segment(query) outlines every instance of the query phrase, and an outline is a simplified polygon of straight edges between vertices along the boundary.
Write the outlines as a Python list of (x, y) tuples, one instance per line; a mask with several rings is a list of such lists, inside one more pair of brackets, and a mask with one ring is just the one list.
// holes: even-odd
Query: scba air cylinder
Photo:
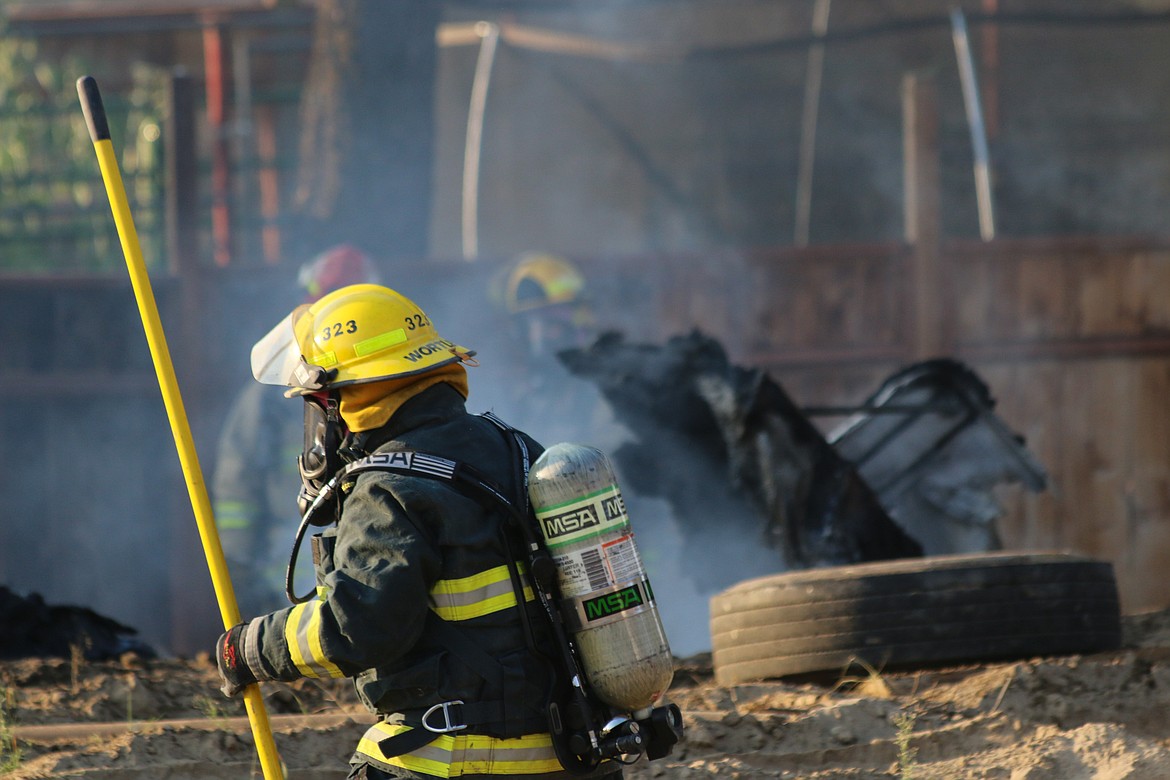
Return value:
[(666, 635), (636, 546), (624, 502), (610, 462), (602, 451), (587, 446), (562, 442), (547, 449), (531, 468), (529, 482), (531, 500), (549, 551), (557, 567), (562, 613), (577, 645), (585, 676), (599, 699), (622, 711), (634, 714), (650, 706), (668, 688), (673, 676), (673, 662)]

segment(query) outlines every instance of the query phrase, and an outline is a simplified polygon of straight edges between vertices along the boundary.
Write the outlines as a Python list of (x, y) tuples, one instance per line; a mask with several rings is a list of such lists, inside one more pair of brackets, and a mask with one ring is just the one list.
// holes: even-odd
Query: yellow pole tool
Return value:
[[(240, 614), (221, 545), (168, 348), (110, 137), (108, 122), (96, 81), (90, 75), (77, 80), (77, 88), (90, 135), (93, 142), (133, 287), (195, 516), (225, 629), (240, 623)], [(258, 683), (244, 689), (244, 700), (265, 780), (283, 780), (283, 773)]]

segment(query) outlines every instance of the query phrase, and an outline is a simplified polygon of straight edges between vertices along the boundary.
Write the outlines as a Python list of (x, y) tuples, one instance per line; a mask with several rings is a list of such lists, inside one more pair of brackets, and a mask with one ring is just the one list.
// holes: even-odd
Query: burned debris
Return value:
[(561, 352), (558, 357), (573, 374), (592, 381), (634, 437), (611, 453), (630, 491), (668, 501), (687, 546), (699, 550), (720, 535), (736, 534), (768, 546), (776, 552), (776, 570), (845, 564), (944, 553), (999, 549), (994, 520), (1002, 512), (990, 492), (1004, 482), (1021, 482), (1034, 491), (1044, 489), (1045, 474), (1013, 433), (992, 412), (994, 404), (985, 384), (967, 367), (953, 360), (928, 361), (898, 372), (852, 412), (852, 417), (827, 437), (809, 420), (813, 411), (798, 407), (779, 384), (762, 371), (731, 365), (720, 343), (696, 331), (659, 346), (627, 343), (620, 333), (605, 333), (588, 347)]
[(701, 551), (709, 538), (732, 533), (775, 549), (777, 570), (916, 556), (922, 554), (921, 546), (894, 523), (850, 463), (838, 454), (781, 388), (763, 372), (731, 366), (721, 345), (696, 331), (658, 346), (629, 344), (619, 333), (604, 334), (588, 348), (564, 351), (558, 355), (571, 372), (595, 382), (616, 416), (636, 438), (611, 453), (631, 491), (664, 499), (671, 505), (687, 545)]
[(951, 359), (935, 359), (911, 365), (890, 377), (858, 409), (856, 414), (827, 436), (834, 448), (854, 465), (894, 520), (923, 546), (925, 554), (972, 553), (1002, 548), (995, 520), (1004, 512), (993, 494), (996, 486), (1017, 483), (1036, 493), (1046, 489), (1047, 473), (1026, 448), (1023, 439), (1011, 431), (993, 411), (995, 403), (986, 384), (968, 366)]
[(147, 658), (155, 657), (157, 652), (136, 637), (136, 630), (85, 607), (47, 604), (40, 594), (20, 595), (0, 585), (0, 659), (7, 660), (34, 657), (49, 657), (70, 658), (79, 651), (89, 661), (116, 659), (128, 651)]

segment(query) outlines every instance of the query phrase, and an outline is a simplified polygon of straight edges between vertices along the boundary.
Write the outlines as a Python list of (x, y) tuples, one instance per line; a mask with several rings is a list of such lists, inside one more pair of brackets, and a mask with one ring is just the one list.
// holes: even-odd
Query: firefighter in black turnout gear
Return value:
[(252, 349), (253, 374), (262, 383), (288, 385), (287, 395), (305, 398), (306, 446), (301, 456), (303, 527), (324, 526), (311, 539), (317, 589), (298, 603), (235, 626), (220, 637), (216, 650), (224, 694), (233, 696), (255, 681), (353, 677), (360, 699), (381, 718), (361, 740), (351, 760), (350, 778), (502, 778), (621, 777), (620, 763), (611, 759), (568, 768), (550, 733), (549, 702), (568, 685), (556, 662), (558, 648), (528, 579), (524, 539), (502, 503), (452, 482), (451, 473), (471, 473), (514, 503), (527, 505), (522, 452), (534, 460), (543, 450), (537, 442), (494, 419), (466, 412), (467, 371), (474, 353), (441, 337), (420, 307), (387, 287), (363, 284), (343, 288), (295, 311)]

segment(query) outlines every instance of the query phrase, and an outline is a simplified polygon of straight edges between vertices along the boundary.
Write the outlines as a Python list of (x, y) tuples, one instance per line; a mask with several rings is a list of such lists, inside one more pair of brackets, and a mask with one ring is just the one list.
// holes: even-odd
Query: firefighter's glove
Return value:
[(218, 669), (222, 682), (221, 690), (227, 698), (236, 696), (246, 687), (257, 682), (257, 678), (248, 665), (245, 656), (244, 639), (247, 623), (240, 623), (222, 634), (217, 643), (216, 654)]

